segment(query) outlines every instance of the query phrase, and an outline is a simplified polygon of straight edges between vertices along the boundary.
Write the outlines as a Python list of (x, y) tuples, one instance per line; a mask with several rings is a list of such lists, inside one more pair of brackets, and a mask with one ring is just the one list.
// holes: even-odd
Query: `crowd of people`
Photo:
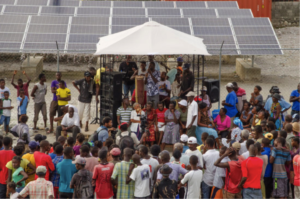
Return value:
[[(34, 139), (30, 138), (26, 112), (29, 101), (28, 90), (30, 79), (25, 83), (19, 78), (17, 86), (12, 82), (18, 93), (18, 124), (9, 130), (11, 103), (10, 92), (2, 78), (0, 81), (0, 104), (1, 116), (0, 123), (5, 125), (6, 134), (10, 133), (18, 138), (15, 146), (10, 136), (0, 136), (0, 198), (96, 198), (220, 198), (300, 198), (300, 157), (299, 153), (300, 131), (299, 119), (300, 103), (300, 83), (297, 89), (292, 91), (288, 103), (280, 94), (279, 87), (273, 86), (270, 90), (270, 95), (265, 99), (260, 93), (262, 89), (259, 85), (255, 86), (250, 98), (247, 98), (246, 91), (238, 86), (237, 82), (228, 82), (225, 87), (228, 92), (220, 110), (211, 112), (212, 105), (206, 87), (202, 85), (199, 97), (194, 91), (194, 74), (189, 70), (190, 64), (184, 64), (181, 56), (177, 59), (178, 67), (167, 72), (161, 72), (159, 63), (155, 62), (153, 56), (149, 56), (149, 62), (140, 62), (140, 69), (130, 56), (120, 64), (119, 72), (125, 72), (123, 87), (124, 95), (122, 106), (117, 109), (117, 128), (113, 128), (113, 118), (104, 117), (98, 130), (87, 139), (81, 129), (84, 123), (84, 132), (89, 130), (88, 124), (90, 117), (91, 101), (94, 93), (99, 94), (101, 73), (105, 70), (90, 68), (84, 75), (84, 79), (72, 82), (79, 93), (77, 107), (68, 103), (71, 99), (71, 93), (60, 73), (56, 73), (56, 79), (51, 84), (53, 99), (50, 106), (50, 128), (47, 133), (55, 133), (57, 142), (49, 143), (46, 136), (35, 134)], [(34, 103), (34, 126), (36, 130), (39, 112), (42, 112), (46, 128), (47, 110), (45, 98), (47, 92), (46, 77), (40, 73), (39, 82), (34, 85), (31, 93)], [(129, 99), (129, 93), (137, 95), (135, 81), (136, 76), (144, 76), (145, 99), (144, 103), (135, 102), (136, 98)], [(56, 132), (54, 130), (53, 122), (57, 122)], [(95, 101), (99, 102), (98, 96)]]

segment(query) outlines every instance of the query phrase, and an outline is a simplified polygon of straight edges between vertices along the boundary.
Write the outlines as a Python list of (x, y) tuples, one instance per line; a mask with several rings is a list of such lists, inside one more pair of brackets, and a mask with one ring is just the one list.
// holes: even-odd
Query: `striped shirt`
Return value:
[(131, 107), (127, 107), (126, 110), (122, 107), (124, 106), (122, 106), (118, 108), (117, 111), (117, 116), (120, 116), (120, 121), (121, 123), (125, 122), (129, 123), (130, 122), (131, 114), (131, 113), (133, 109)]
[(287, 174), (285, 166), (286, 161), (291, 161), (291, 156), (289, 151), (285, 151), (281, 150), (273, 149), (271, 153), (271, 157), (272, 155), (275, 159), (275, 160), (273, 164), (273, 178), (278, 178), (282, 179), (283, 178), (287, 178)]
[(51, 196), (54, 196), (53, 190), (53, 186), (52, 182), (48, 181), (44, 178), (37, 178), (37, 180), (29, 182), (26, 186), (20, 193), (19, 195), (23, 197), (25, 197), (28, 195), (29, 195), (31, 199), (48, 199), (50, 195)]
[[(51, 182), (52, 182), (54, 187), (59, 187), (59, 185), (60, 175), (58, 174), (56, 169), (54, 171), (51, 171)], [(52, 161), (55, 167), (56, 168), (56, 165), (64, 159), (64, 156), (56, 156)]]

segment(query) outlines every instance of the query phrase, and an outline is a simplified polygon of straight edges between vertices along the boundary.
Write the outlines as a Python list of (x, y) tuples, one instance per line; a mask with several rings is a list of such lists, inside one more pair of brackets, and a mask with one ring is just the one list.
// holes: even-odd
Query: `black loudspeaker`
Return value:
[(113, 123), (113, 127), (117, 128), (117, 109), (121, 106), (122, 102), (122, 79), (125, 73), (117, 72), (103, 72), (105, 73), (101, 73), (101, 77), (100, 96), (101, 96), (100, 103), (100, 122), (102, 123), (103, 118), (107, 117), (108, 116), (112, 119)]
[(211, 103), (213, 103), (218, 102), (220, 97), (219, 94), (220, 84), (219, 80), (211, 79), (205, 79), (204, 82), (204, 86), (208, 87), (207, 88), (207, 93), (211, 101)]

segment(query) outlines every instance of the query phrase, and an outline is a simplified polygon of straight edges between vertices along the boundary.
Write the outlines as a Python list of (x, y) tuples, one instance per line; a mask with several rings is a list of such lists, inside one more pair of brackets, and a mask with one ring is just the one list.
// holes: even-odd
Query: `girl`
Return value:
[(241, 113), (240, 119), (243, 123), (243, 128), (251, 128), (250, 119), (252, 118), (252, 114), (250, 110), (250, 104), (249, 102), (245, 102), (243, 108), (242, 115)]
[(12, 165), (15, 170), (12, 175), (12, 181), (16, 183), (17, 187), (16, 188), (16, 190), (19, 194), (25, 186), (25, 181), (28, 177), (24, 170), (20, 165), (22, 158), (18, 156), (15, 156), (12, 160)]
[(165, 127), (165, 118), (164, 116), (165, 112), (169, 109), (165, 108), (164, 107), (164, 106), (162, 102), (159, 102), (158, 105), (158, 109), (156, 109), (157, 122), (156, 125), (156, 140), (158, 141), (157, 144), (159, 145), (161, 142), (163, 135)]

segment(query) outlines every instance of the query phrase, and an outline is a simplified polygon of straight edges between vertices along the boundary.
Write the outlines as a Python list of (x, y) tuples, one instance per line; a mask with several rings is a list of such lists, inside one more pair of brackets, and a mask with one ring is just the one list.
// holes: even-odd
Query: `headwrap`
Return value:
[(240, 119), (236, 117), (233, 122), (234, 124), (238, 126), (242, 131), (243, 129), (243, 124)]

